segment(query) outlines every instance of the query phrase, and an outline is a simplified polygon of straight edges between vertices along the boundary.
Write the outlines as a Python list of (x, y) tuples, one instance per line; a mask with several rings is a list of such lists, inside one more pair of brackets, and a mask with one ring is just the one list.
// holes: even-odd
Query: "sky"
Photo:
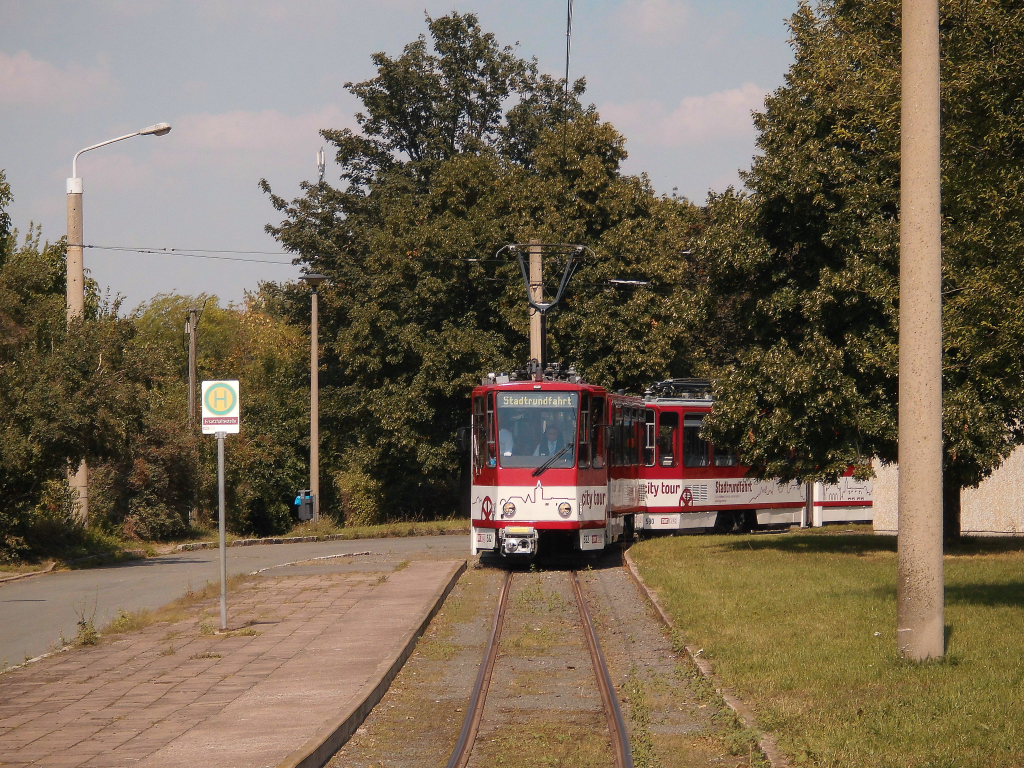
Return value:
[[(129, 310), (162, 293), (215, 294), (225, 302), (239, 302), (263, 280), (293, 281), (301, 272), (263, 227), (281, 219), (257, 185), (262, 177), (286, 200), (301, 195), (300, 183), (317, 179), (316, 154), (323, 147), (328, 157), (327, 181), (338, 181), (331, 148), (319, 135), (320, 128), (355, 128), (359, 102), (343, 86), (374, 77), (371, 54), (382, 51), (394, 56), (426, 29), (425, 13), (435, 17), (453, 11), (477, 13), (482, 27), (527, 58), (535, 56), (542, 71), (561, 77), (565, 66), (566, 3), (535, 0), (360, 0), (0, 0), (0, 163), (15, 196), (9, 212), (23, 234), (31, 222), (42, 225), (43, 239), (58, 240), (66, 229), (66, 182), (78, 149), (164, 121), (173, 125), (166, 137), (140, 136), (88, 152), (79, 159), (78, 174), (84, 181), (84, 244), (86, 268), (110, 297), (120, 296)], [(588, 80), (585, 98), (627, 138), (626, 174), (647, 173), (658, 193), (677, 192), (701, 203), (709, 192), (740, 184), (737, 170), (749, 167), (756, 136), (750, 114), (781, 84), (792, 59), (785, 20), (796, 10), (797, 0), (575, 0), (570, 77)], [(219, 259), (117, 250), (122, 248), (200, 250)]]

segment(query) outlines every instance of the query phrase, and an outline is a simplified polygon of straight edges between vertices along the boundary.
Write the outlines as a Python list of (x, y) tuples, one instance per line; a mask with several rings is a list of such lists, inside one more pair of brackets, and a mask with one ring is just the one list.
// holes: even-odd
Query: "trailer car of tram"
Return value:
[(719, 449), (700, 437), (703, 420), (711, 411), (713, 404), (711, 381), (696, 379), (676, 379), (654, 384), (645, 395), (645, 429), (643, 478), (646, 482), (644, 511), (636, 520), (637, 531), (670, 531), (692, 529), (749, 530), (757, 526), (788, 524), (820, 525), (826, 522), (870, 521), (872, 517), (872, 481), (854, 479), (852, 466), (836, 484), (785, 482), (772, 479), (759, 480), (749, 476), (749, 471), (732, 452)]
[(851, 468), (837, 484), (810, 484), (754, 479), (733, 453), (718, 449), (700, 437), (701, 424), (713, 406), (710, 381), (679, 379), (656, 383), (643, 398), (617, 393), (583, 382), (572, 369), (563, 374), (556, 365), (544, 372), (490, 375), (472, 393), (471, 461), (471, 553), (496, 551), (506, 556), (534, 557), (540, 547), (596, 551), (622, 539), (632, 540), (635, 530), (646, 533), (709, 529), (746, 531), (760, 525), (871, 520), (871, 482), (853, 479)]

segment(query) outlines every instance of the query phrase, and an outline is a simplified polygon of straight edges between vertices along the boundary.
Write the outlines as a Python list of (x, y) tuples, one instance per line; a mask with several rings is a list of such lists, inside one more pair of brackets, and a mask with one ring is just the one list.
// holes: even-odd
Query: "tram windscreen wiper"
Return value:
[(571, 443), (565, 446), (550, 457), (547, 461), (532, 472), (532, 476), (536, 477), (544, 473), (548, 469), (560, 458), (573, 447)]

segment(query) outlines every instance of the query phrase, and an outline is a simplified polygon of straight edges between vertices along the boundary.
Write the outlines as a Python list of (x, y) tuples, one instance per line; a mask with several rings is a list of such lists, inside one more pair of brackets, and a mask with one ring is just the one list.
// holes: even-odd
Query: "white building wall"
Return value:
[[(988, 478), (981, 483), (978, 488), (963, 490), (961, 494), (961, 528), (964, 535), (1024, 535), (1024, 449), (1018, 449)], [(897, 533), (898, 507), (898, 467), (894, 465), (883, 466), (876, 462), (876, 474), (873, 497), (873, 525), (876, 533), (893, 534)]]
[(876, 533), (896, 535), (898, 527), (898, 466), (894, 464), (886, 465), (876, 460), (873, 464), (875, 475), (873, 486), (873, 528)]

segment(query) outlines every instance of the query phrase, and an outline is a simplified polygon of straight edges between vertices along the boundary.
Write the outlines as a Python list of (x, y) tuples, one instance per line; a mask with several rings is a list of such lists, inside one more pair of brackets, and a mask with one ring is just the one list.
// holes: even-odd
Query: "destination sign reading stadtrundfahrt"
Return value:
[(234, 434), (239, 433), (239, 384), (237, 380), (227, 380), (225, 381), (203, 381), (201, 392), (201, 418), (202, 434), (215, 434), (219, 432)]

